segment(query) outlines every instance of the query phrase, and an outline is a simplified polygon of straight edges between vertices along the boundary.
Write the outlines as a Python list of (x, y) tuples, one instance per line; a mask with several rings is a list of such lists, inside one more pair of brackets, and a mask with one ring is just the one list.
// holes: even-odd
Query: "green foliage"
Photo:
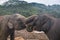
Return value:
[(0, 15), (4, 15), (9, 14), (19, 13), (27, 17), (32, 15), (35, 14), (40, 14), (47, 13), (52, 14), (56, 17), (60, 18), (60, 5), (51, 5), (45, 6), (47, 5), (36, 3), (28, 3), (24, 1), (18, 1), (20, 0), (16, 1), (18, 0), (12, 0), (14, 1), (10, 0), (6, 2), (2, 5), (0, 5)]

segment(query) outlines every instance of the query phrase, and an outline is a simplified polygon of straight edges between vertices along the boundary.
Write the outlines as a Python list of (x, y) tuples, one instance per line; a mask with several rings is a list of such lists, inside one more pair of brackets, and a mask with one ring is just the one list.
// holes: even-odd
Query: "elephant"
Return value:
[[(33, 30), (38, 31), (42, 31), (46, 34), (49, 39), (50, 40), (60, 40), (60, 18), (56, 18), (49, 14), (43, 14), (39, 15), (35, 17), (34, 18), (33, 20), (33, 16), (30, 17), (26, 19), (26, 25), (27, 23), (26, 29), (28, 32), (32, 32)], [(32, 21), (31, 22), (31, 20), (32, 20)]]
[(14, 40), (14, 34), (15, 30), (21, 30), (25, 28), (26, 28), (25, 23), (26, 18), (23, 16), (19, 14), (13, 14), (9, 15), (6, 15), (0, 16), (0, 40), (7, 40), (7, 39), (10, 34), (10, 40)]

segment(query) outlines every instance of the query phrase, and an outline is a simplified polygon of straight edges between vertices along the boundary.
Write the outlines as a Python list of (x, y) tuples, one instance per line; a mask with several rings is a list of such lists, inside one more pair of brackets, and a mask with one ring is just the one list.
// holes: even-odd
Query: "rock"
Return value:
[(16, 37), (15, 40), (25, 40), (21, 37)]
[(45, 33), (43, 32), (39, 32), (35, 31), (31, 32), (28, 32), (24, 29), (25, 30), (15, 31), (15, 37), (19, 37), (20, 36), (26, 40), (30, 40), (32, 39), (35, 40), (33, 39), (37, 40), (35, 39), (39, 40), (37, 39), (42, 40), (49, 40)]

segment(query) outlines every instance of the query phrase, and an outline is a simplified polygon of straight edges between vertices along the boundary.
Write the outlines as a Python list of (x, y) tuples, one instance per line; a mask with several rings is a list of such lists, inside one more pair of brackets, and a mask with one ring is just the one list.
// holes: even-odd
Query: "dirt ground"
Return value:
[[(34, 31), (30, 33), (31, 32), (27, 32), (24, 28), (24, 30), (17, 31), (16, 29), (15, 34), (15, 40), (30, 40), (28, 39), (33, 40), (31, 39), (38, 40), (49, 40), (48, 37), (43, 33), (45, 32), (38, 32)], [(7, 39), (9, 40), (9, 38)]]

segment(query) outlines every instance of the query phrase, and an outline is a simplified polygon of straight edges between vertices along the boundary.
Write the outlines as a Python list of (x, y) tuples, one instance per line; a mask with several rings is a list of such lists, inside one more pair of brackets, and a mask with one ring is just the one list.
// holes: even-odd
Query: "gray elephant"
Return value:
[[(44, 31), (47, 36), (48, 36), (49, 40), (60, 40), (60, 19), (59, 18), (55, 18), (53, 17), (49, 14), (43, 14), (39, 15), (35, 17), (34, 18), (33, 20), (33, 16), (29, 18), (28, 17), (26, 21), (27, 27), (26, 28), (28, 32), (32, 32), (33, 30), (40, 31)], [(30, 18), (31, 18), (31, 19), (30, 20)], [(31, 20), (32, 20), (32, 21), (31, 22)]]
[(13, 15), (8, 15), (0, 16), (0, 40), (7, 40), (7, 38), (10, 34), (10, 40), (14, 40), (14, 31), (16, 30), (20, 30), (26, 28), (25, 23), (24, 23), (26, 18), (23, 16), (19, 14), (11, 14)]

